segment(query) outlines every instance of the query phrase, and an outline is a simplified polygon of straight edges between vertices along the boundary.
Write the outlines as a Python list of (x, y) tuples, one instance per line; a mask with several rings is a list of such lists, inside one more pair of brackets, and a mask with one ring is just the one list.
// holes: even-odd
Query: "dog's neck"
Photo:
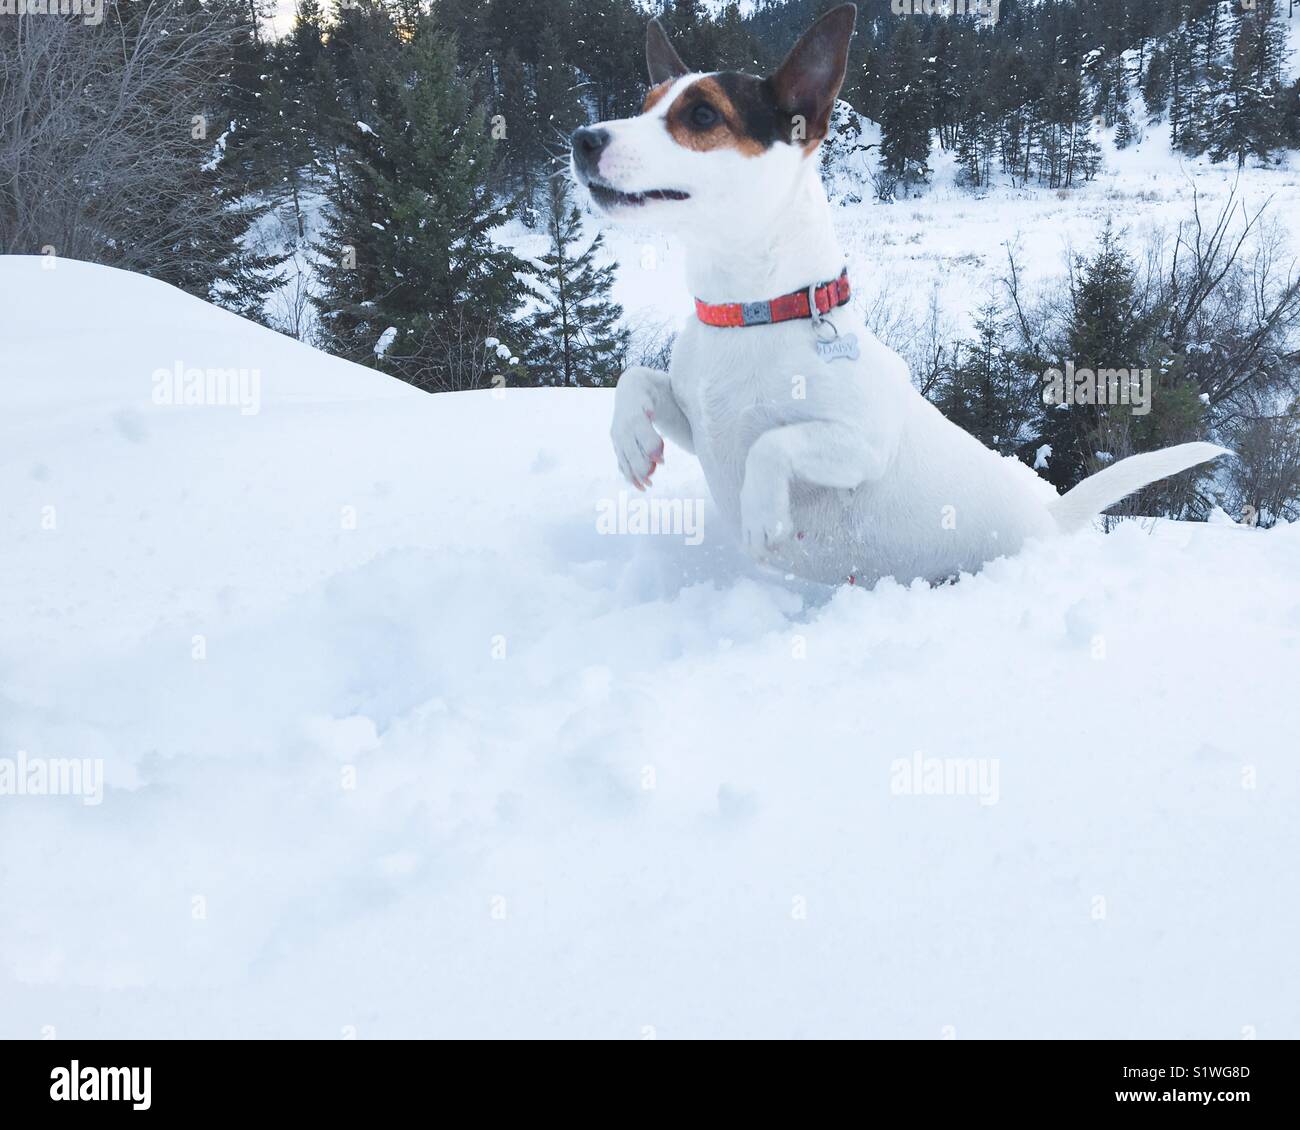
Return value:
[(776, 221), (759, 231), (738, 234), (734, 229), (724, 234), (704, 233), (688, 241), (686, 261), (687, 279), (695, 298), (711, 303), (746, 302), (772, 298), (837, 278), (845, 264), (832, 223), (830, 207), (812, 157)]

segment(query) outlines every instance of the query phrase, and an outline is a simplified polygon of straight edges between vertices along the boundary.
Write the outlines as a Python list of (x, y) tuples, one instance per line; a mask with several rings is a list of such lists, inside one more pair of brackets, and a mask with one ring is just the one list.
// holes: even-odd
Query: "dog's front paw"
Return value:
[(742, 491), (741, 508), (742, 539), (746, 549), (756, 560), (767, 561), (793, 536), (788, 487), (782, 484), (768, 484), (764, 486), (753, 483), (748, 476)]
[(611, 430), (611, 438), (620, 472), (640, 491), (650, 484), (655, 468), (664, 463), (665, 446), (663, 439), (653, 426), (653, 412), (645, 406), (632, 409), (616, 410)]

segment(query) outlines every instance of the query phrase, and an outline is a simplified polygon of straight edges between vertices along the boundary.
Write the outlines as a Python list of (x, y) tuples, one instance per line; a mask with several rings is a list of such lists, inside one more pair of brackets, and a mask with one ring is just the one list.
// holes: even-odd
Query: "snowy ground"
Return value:
[[(429, 397), (258, 328), (150, 280), (70, 262), (0, 261), (0, 761), (87, 758), (104, 766), (102, 804), (81, 796), (0, 796), (0, 1036), (412, 1036), (416, 1035), (759, 1036), (1300, 1036), (1300, 990), (1290, 973), (1300, 933), (1295, 884), (1300, 794), (1292, 713), (1300, 638), (1300, 530), (1139, 523), (1035, 546), (951, 587), (799, 588), (758, 570), (714, 532), (707, 502), (698, 536), (601, 532), (621, 489), (607, 446), (607, 392), (520, 391)], [(256, 406), (154, 404), (155, 369), (258, 368)], [(693, 515), (706, 490), (694, 460), (672, 451), (655, 489)], [(941, 795), (926, 795), (926, 773), (971, 769)]]

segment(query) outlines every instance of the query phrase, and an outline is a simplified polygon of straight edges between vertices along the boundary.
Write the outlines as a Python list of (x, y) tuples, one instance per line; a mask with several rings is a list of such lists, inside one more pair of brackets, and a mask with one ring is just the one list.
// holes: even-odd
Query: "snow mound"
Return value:
[[(103, 764), (103, 797), (0, 795), (0, 1036), (261, 1036), (1111, 1036), (1300, 1036), (1300, 1001), (1289, 968), (1300, 917), (1292, 897), (1299, 781), (1288, 720), (1300, 633), (1299, 531), (1135, 523), (1039, 545), (950, 587), (805, 588), (756, 570), (719, 535), (695, 461), (672, 450), (651, 495), (678, 502), (655, 527), (619, 483), (607, 445), (608, 392), (511, 390), (430, 397), (251, 325), (155, 282), (84, 264), (0, 257), (0, 763), (77, 757)], [(186, 371), (258, 369), (256, 411), (213, 391), (186, 403)], [(180, 363), (179, 400), (156, 392)]]

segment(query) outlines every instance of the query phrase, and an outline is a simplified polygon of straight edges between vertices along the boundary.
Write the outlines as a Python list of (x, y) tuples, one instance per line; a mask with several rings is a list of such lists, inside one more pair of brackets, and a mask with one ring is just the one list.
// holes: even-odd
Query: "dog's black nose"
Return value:
[(578, 171), (586, 176), (596, 176), (600, 157), (610, 140), (610, 136), (608, 130), (583, 127), (572, 133), (571, 142), (575, 165)]

